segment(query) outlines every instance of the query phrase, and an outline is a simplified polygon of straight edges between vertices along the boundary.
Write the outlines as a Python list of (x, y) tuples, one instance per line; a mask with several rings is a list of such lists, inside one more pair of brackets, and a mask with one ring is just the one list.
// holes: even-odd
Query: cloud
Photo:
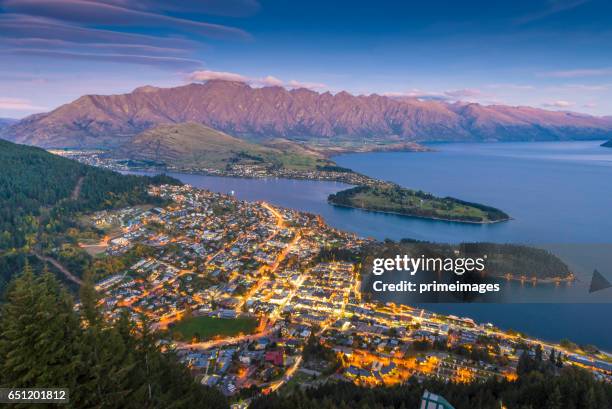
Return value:
[(572, 78), (583, 77), (606, 76), (612, 76), (612, 67), (605, 67), (607, 68), (583, 69), (565, 70), (557, 71), (553, 71), (542, 73), (541, 76), (557, 78)]
[(394, 98), (412, 98), (424, 100), (446, 100), (450, 98), (443, 93), (426, 91), (418, 89), (414, 89), (404, 92), (385, 92), (381, 95)]
[(178, 55), (187, 53), (186, 50), (179, 48), (161, 47), (144, 44), (101, 43), (89, 43), (85, 44), (76, 42), (56, 39), (36, 38), (20, 38), (16, 39), (5, 39), (3, 44), (19, 48), (48, 49), (46, 50), (59, 49), (85, 52), (98, 51), (115, 52), (133, 54), (160, 55), (165, 55), (174, 54)]
[(29, 100), (14, 98), (0, 97), (0, 109), (6, 110), (37, 111), (45, 111), (49, 109), (46, 107), (39, 106), (32, 104)]
[(584, 108), (596, 108), (597, 106), (597, 104), (596, 103), (588, 102), (590, 103), (586, 103), (581, 106)]
[(5, 52), (13, 55), (17, 55), (33, 57), (43, 57), (73, 60), (110, 62), (115, 63), (123, 63), (145, 65), (161, 68), (177, 69), (184, 70), (189, 70), (202, 66), (201, 61), (183, 58), (144, 55), (122, 54), (104, 54), (82, 53), (41, 49), (10, 49)]
[(126, 26), (151, 26), (168, 28), (169, 27), (214, 38), (232, 38), (247, 39), (252, 36), (243, 30), (234, 27), (175, 17), (144, 10), (133, 9), (126, 6), (92, 0), (5, 0), (3, 4), (4, 9), (10, 12), (50, 18), (75, 23), (89, 25)]
[(260, 83), (265, 86), (282, 86), (284, 85), (283, 81), (273, 76), (269, 75), (259, 80)]
[(312, 90), (319, 90), (327, 88), (327, 85), (322, 83), (310, 82), (303, 82), (295, 80), (290, 80), (286, 85), (291, 88), (304, 88)]
[(463, 89), (456, 89), (439, 92), (426, 91), (418, 89), (413, 89), (406, 92), (387, 92), (381, 95), (396, 98), (413, 98), (421, 100), (453, 101), (464, 100), (474, 100), (488, 96), (478, 89), (468, 88)]
[(522, 16), (515, 20), (515, 23), (519, 25), (525, 24), (540, 20), (559, 13), (573, 9), (589, 2), (591, 0), (548, 0), (546, 8)]
[(276, 77), (270, 75), (261, 78), (253, 77), (248, 77), (240, 74), (229, 72), (206, 70), (201, 70), (190, 73), (187, 77), (187, 81), (195, 81), (202, 82), (210, 80), (221, 80), (241, 82), (249, 84), (253, 86), (279, 86), (289, 88), (305, 88), (313, 90), (317, 90), (327, 88), (326, 84), (311, 82), (303, 82), (295, 80), (291, 80), (286, 82)]
[(574, 104), (575, 103), (564, 100), (558, 100), (550, 102), (541, 104), (543, 107), (552, 108), (568, 108), (573, 106)]
[(461, 89), (445, 91), (444, 93), (447, 97), (452, 98), (460, 99), (473, 98), (482, 96), (482, 92), (480, 90), (476, 89), (467, 88), (465, 89)]
[[(146, 9), (157, 9), (170, 12), (192, 12), (234, 17), (245, 17), (250, 16), (258, 12), (261, 7), (258, 1), (254, 0), (201, 0), (193, 2), (185, 2), (161, 0), (140, 0), (131, 8)], [(129, 0), (107, 0), (106, 3), (110, 3), (118, 5), (126, 5), (126, 3), (130, 3)]]
[(101, 29), (81, 27), (46, 18), (15, 14), (0, 14), (0, 32), (3, 37), (18, 39), (53, 39), (85, 44), (94, 43), (103, 43), (124, 44), (147, 45), (157, 47), (179, 48), (187, 50), (199, 45), (193, 41), (174, 37), (170, 38), (131, 33), (127, 33)]
[(202, 81), (200, 82), (211, 80), (221, 80), (241, 82), (249, 82), (248, 78), (239, 74), (227, 72), (204, 70), (195, 71), (188, 75), (188, 79), (191, 81)]
[(491, 84), (487, 85), (487, 88), (496, 89), (522, 90), (531, 90), (535, 89), (535, 87), (531, 85), (522, 84), (506, 83), (494, 83), (496, 84)]

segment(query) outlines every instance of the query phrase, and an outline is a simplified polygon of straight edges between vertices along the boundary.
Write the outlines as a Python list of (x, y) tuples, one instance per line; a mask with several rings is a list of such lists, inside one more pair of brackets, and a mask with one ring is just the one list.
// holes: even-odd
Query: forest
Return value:
[[(82, 164), (75, 161), (51, 154), (43, 149), (15, 144), (0, 139), (0, 291), (10, 279), (12, 272), (23, 267), (26, 257), (35, 249), (44, 250), (44, 248), (59, 245), (63, 238), (63, 234), (68, 228), (76, 226), (75, 215), (80, 213), (121, 207), (144, 203), (151, 203), (155, 204), (156, 200), (147, 194), (147, 186), (151, 184), (172, 183), (181, 183), (164, 175), (152, 177), (126, 175)], [(37, 264), (32, 261), (32, 267), (36, 268)]]
[(570, 367), (562, 368), (557, 376), (553, 376), (534, 367), (530, 372), (521, 375), (517, 381), (500, 381), (493, 379), (488, 381), (468, 384), (456, 383), (446, 383), (433, 379), (427, 379), (421, 382), (412, 376), (406, 384), (389, 387), (380, 386), (372, 388), (362, 387), (346, 382), (334, 382), (298, 391), (290, 395), (283, 395), (282, 392), (260, 397), (251, 404), (250, 409), (415, 409), (420, 407), (420, 398), (425, 390), (441, 395), (451, 403), (455, 409), (497, 409), (504, 407), (511, 409), (612, 409), (612, 385), (597, 381), (587, 372), (581, 369)]
[[(145, 316), (137, 323), (132, 322), (126, 312), (114, 323), (104, 322), (97, 305), (97, 296), (90, 280), (80, 288), (80, 304), (77, 311), (74, 307), (74, 300), (53, 274), (44, 270), (38, 274), (27, 264), (23, 272), (11, 281), (0, 315), (0, 386), (5, 387), (31, 388), (38, 387), (60, 387), (69, 389), (70, 408), (191, 408), (216, 409), (229, 408), (225, 397), (217, 390), (199, 385), (172, 353), (162, 353), (158, 345), (158, 340)], [(42, 408), (53, 405), (35, 405)]]

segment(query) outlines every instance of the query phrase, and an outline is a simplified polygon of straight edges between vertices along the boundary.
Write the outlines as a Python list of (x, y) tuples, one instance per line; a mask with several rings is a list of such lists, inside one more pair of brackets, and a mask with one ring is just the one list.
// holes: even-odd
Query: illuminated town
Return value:
[(358, 253), (368, 240), (332, 228), (316, 215), (275, 207), (267, 203), (239, 201), (233, 197), (187, 186), (170, 186), (150, 187), (150, 194), (164, 200), (165, 207), (142, 206), (92, 214), (88, 222), (109, 233), (99, 244), (81, 244), (88, 252), (123, 257), (129, 254), (135, 261), (129, 269), (96, 283), (105, 315), (111, 320), (126, 310), (136, 322), (145, 316), (161, 336), (161, 349), (175, 352), (200, 383), (218, 388), (228, 396), (251, 396), (297, 385), (302, 387), (336, 379), (350, 380), (361, 385), (395, 385), (410, 378), (437, 377), (446, 381), (467, 382), (493, 377), (516, 379), (519, 358), (524, 351), (535, 355), (533, 345), (540, 345), (542, 354), (559, 365), (578, 365), (589, 369), (600, 379), (612, 381), (612, 365), (608, 362), (583, 355), (569, 349), (476, 323), (472, 319), (440, 315), (407, 306), (374, 302), (362, 293)]

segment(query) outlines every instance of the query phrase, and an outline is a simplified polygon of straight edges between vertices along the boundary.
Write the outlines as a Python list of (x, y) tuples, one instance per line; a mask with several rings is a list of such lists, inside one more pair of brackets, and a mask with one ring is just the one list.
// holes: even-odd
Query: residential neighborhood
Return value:
[(330, 227), (319, 216), (257, 202), (240, 201), (231, 196), (185, 186), (150, 187), (150, 194), (165, 201), (166, 206), (130, 208), (94, 213), (89, 220), (94, 226), (116, 232), (98, 249), (109, 255), (120, 256), (140, 246), (150, 250), (127, 270), (99, 281), (95, 286), (102, 296), (100, 303), (108, 319), (113, 320), (126, 312), (135, 322), (145, 317), (161, 337), (162, 350), (175, 352), (198, 381), (238, 400), (299, 383), (302, 387), (335, 379), (349, 380), (360, 385), (395, 385), (412, 378), (435, 377), (452, 382), (469, 382), (491, 378), (516, 379), (520, 356), (532, 354), (536, 346), (557, 365), (575, 365), (588, 368), (601, 379), (612, 381), (612, 365), (541, 341), (502, 331), (489, 324), (479, 324), (468, 318), (441, 315), (405, 305), (375, 302), (363, 290), (358, 266), (360, 249), (370, 241)]

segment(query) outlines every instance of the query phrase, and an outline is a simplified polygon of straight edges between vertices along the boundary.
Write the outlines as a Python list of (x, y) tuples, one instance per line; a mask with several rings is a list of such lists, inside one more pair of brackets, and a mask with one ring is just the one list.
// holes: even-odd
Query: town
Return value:
[(96, 283), (105, 316), (111, 321), (126, 312), (136, 321), (146, 318), (160, 335), (162, 350), (175, 352), (200, 383), (218, 388), (241, 405), (257, 394), (318, 384), (331, 379), (349, 380), (360, 385), (395, 385), (411, 378), (437, 377), (446, 381), (469, 382), (494, 377), (516, 379), (521, 357), (543, 355), (556, 366), (575, 365), (589, 369), (600, 379), (612, 381), (611, 360), (597, 359), (570, 349), (499, 329), (490, 324), (479, 324), (468, 318), (441, 315), (408, 306), (375, 302), (363, 290), (358, 263), (360, 250), (371, 241), (333, 228), (316, 215), (276, 207), (264, 202), (244, 202), (231, 196), (185, 186), (150, 187), (150, 194), (164, 200), (165, 207), (139, 206), (89, 215), (88, 222), (109, 234), (96, 246), (82, 246), (91, 251), (111, 257), (119, 257), (139, 249), (142, 256), (127, 270)]
[(120, 172), (152, 172), (157, 173), (161, 171), (168, 172), (175, 172), (213, 176), (249, 178), (268, 178), (273, 177), (278, 178), (342, 182), (351, 185), (381, 185), (386, 186), (390, 184), (355, 172), (350, 169), (332, 166), (308, 170), (289, 169), (282, 167), (273, 167), (263, 164), (232, 164), (223, 169), (207, 167), (180, 167), (149, 161), (122, 159), (111, 156), (107, 151), (95, 150), (50, 149), (50, 153), (72, 159), (88, 165), (104, 168)]

